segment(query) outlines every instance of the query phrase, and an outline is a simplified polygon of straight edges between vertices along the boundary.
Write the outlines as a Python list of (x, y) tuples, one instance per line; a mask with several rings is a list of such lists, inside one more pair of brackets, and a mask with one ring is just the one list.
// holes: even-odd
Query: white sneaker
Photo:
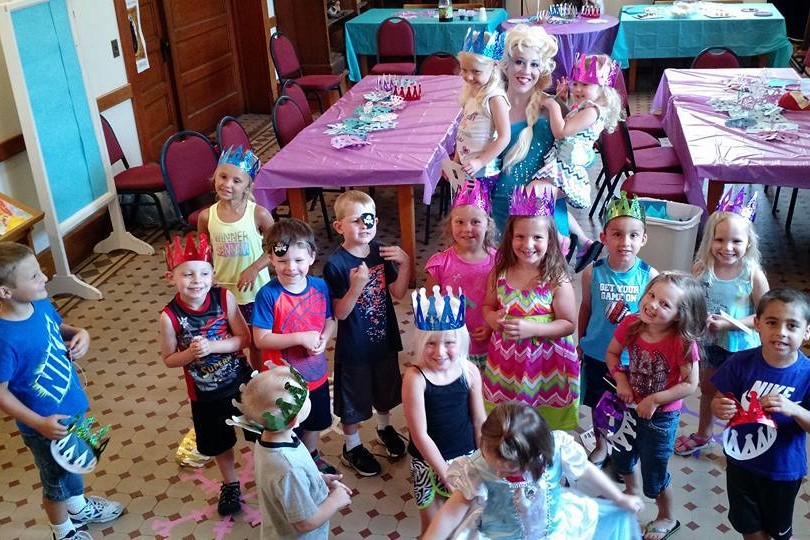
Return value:
[[(68, 512), (71, 521), (76, 525), (80, 525), (88, 523), (105, 523), (113, 520), (119, 517), (124, 511), (124, 506), (120, 503), (108, 500), (97, 496), (87, 497), (88, 503), (83, 509), (76, 513)], [(76, 536), (72, 538), (80, 538), (84, 539), (84, 537)]]
[(69, 534), (58, 539), (56, 537), (54, 533), (52, 535), (53, 540), (93, 540), (92, 536), (86, 531), (82, 531), (72, 530)]

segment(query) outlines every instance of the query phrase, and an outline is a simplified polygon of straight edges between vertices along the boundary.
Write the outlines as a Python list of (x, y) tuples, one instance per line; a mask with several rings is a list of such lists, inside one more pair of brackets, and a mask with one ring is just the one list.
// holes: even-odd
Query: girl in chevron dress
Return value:
[(561, 250), (553, 217), (555, 199), (547, 189), (539, 195), (529, 186), (514, 189), (505, 231), (488, 284), (488, 292), (484, 302), (484, 317), (493, 329), (484, 376), (484, 399), (495, 404), (513, 400), (521, 401), (537, 409), (552, 429), (570, 430), (578, 427), (579, 384), (580, 368), (572, 338), (575, 327), (576, 303), (570, 275)]

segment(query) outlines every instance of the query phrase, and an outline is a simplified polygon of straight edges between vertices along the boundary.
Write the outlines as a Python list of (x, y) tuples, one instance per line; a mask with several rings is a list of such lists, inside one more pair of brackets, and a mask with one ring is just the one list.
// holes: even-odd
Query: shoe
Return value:
[(112, 501), (96, 496), (87, 497), (87, 503), (83, 509), (76, 513), (69, 512), (67, 513), (74, 525), (81, 525), (89, 523), (105, 523), (118, 518), (124, 512), (124, 506), (120, 503)]
[(74, 529), (68, 533), (68, 534), (57, 539), (57, 537), (52, 532), (52, 540), (93, 540), (92, 536), (88, 532), (84, 531), (78, 531)]
[(648, 540), (649, 535), (655, 535), (657, 540), (665, 540), (675, 534), (681, 528), (681, 523), (677, 520), (675, 520), (675, 524), (669, 529), (662, 527), (654, 527), (653, 525), (654, 521), (648, 522), (644, 528), (643, 535), (644, 540)]
[(381, 467), (379, 463), (369, 451), (361, 444), (355, 447), (351, 450), (347, 450), (344, 444), (341, 457), (341, 462), (345, 465), (353, 468), (362, 476), (375, 476), (381, 473)]
[(241, 489), (238, 481), (231, 483), (223, 483), (221, 487), (217, 510), (221, 516), (228, 516), (238, 513), (241, 509)]
[(337, 470), (334, 466), (324, 459), (318, 450), (314, 451), (316, 452), (310, 454), (320, 473), (325, 474), (338, 474)]
[(382, 430), (377, 430), (378, 439), (384, 446), (390, 458), (399, 458), (405, 455), (406, 451), (405, 438), (397, 432), (393, 427), (389, 425)]
[(577, 261), (574, 269), (576, 274), (580, 272), (591, 262), (597, 259), (604, 245), (598, 240), (592, 242), (585, 250), (583, 254), (577, 258)]
[(712, 441), (712, 437), (704, 438), (694, 433), (688, 436), (683, 435), (677, 438), (674, 451), (675, 454), (681, 456), (691, 456), (696, 452), (711, 445)]

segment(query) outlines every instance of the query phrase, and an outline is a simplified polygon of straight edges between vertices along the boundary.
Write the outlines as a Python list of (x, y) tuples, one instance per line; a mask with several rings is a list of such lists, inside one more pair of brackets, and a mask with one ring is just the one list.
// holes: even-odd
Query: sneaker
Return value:
[(324, 459), (318, 450), (314, 451), (316, 452), (310, 454), (320, 473), (325, 474), (338, 474), (337, 470), (334, 466)]
[(238, 513), (241, 509), (241, 489), (238, 481), (231, 483), (223, 483), (221, 487), (217, 510), (221, 516), (228, 516)]
[(405, 438), (397, 432), (393, 427), (389, 425), (382, 430), (377, 430), (378, 439), (384, 446), (390, 458), (399, 458), (405, 455), (406, 451)]
[(64, 536), (58, 538), (52, 533), (53, 540), (93, 540), (92, 536), (88, 532), (84, 531), (78, 531), (74, 529)]
[(71, 520), (75, 525), (81, 525), (89, 523), (105, 523), (118, 518), (124, 512), (124, 506), (120, 503), (112, 501), (96, 496), (87, 497), (87, 505), (77, 513), (67, 512)]
[(379, 463), (369, 451), (361, 444), (351, 450), (347, 450), (344, 444), (341, 457), (341, 462), (345, 465), (353, 468), (362, 476), (375, 476), (381, 473), (381, 467)]

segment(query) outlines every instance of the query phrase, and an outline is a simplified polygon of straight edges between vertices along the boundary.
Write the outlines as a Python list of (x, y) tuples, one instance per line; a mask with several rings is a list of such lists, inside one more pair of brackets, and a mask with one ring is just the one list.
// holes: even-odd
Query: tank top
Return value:
[(258, 274), (252, 290), (240, 291), (237, 286), (240, 274), (253, 263), (263, 254), (262, 243), (262, 236), (257, 229), (255, 221), (255, 212), (256, 202), (248, 201), (243, 215), (238, 221), (231, 223), (225, 223), (219, 219), (217, 214), (218, 202), (209, 208), (208, 230), (213, 250), (213, 265), (216, 279), (219, 284), (231, 291), (234, 295), (238, 304), (242, 305), (254, 302), (256, 294), (264, 285), (270, 281), (270, 275), (266, 268), (261, 270)]
[[(476, 450), (472, 423), (469, 407), (469, 386), (463, 372), (456, 380), (446, 385), (439, 386), (432, 383), (418, 366), (415, 366), (426, 381), (424, 400), (428, 435), (434, 442), (440, 451), (443, 458), (447, 461)], [(408, 451), (410, 455), (418, 459), (424, 459), (422, 455), (411, 440), (408, 445)]]
[[(738, 275), (728, 280), (718, 278), (711, 269), (707, 269), (699, 279), (706, 291), (708, 313), (713, 314), (718, 314), (723, 311), (736, 319), (747, 317), (755, 312), (755, 307), (752, 296), (753, 286), (751, 272), (747, 267), (743, 267)], [(714, 335), (707, 334), (707, 343), (717, 345), (730, 352), (736, 352), (760, 346), (760, 338), (756, 332), (746, 333), (741, 330), (734, 329), (721, 332)]]

